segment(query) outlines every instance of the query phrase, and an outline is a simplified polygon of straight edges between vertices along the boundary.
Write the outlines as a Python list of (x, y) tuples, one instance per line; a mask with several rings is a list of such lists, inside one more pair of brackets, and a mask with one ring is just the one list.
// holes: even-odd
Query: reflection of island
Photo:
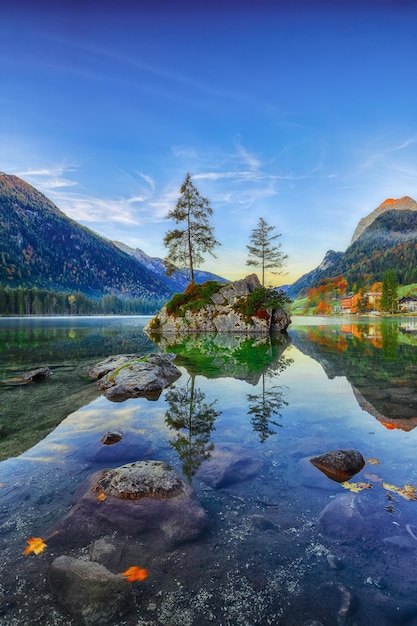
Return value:
[(221, 334), (203, 333), (171, 336), (157, 335), (151, 337), (160, 348), (167, 352), (174, 352), (177, 356), (175, 364), (186, 368), (190, 375), (203, 375), (208, 378), (231, 377), (242, 380), (254, 385), (258, 383), (262, 374), (276, 365), (279, 361), (282, 354), (291, 342), (288, 335), (284, 333), (264, 336), (244, 334)]
[(179, 387), (173, 387), (166, 393), (165, 398), (169, 406), (165, 416), (165, 421), (170, 428), (177, 431), (177, 437), (169, 442), (176, 451), (182, 464), (182, 469), (184, 474), (190, 482), (203, 461), (209, 459), (214, 446), (210, 441), (210, 437), (216, 418), (222, 413), (214, 408), (215, 402), (205, 403), (205, 394), (199, 389), (195, 387), (195, 377), (191, 376), (186, 385)]
[(291, 333), (294, 345), (302, 352), (310, 356), (320, 363), (329, 378), (344, 376), (351, 384), (356, 398), (361, 408), (371, 414), (387, 428), (394, 429), (411, 430), (417, 426), (417, 355), (414, 338), (400, 334), (398, 324), (391, 320), (382, 320), (378, 324), (356, 323), (340, 326), (315, 326), (294, 328)]

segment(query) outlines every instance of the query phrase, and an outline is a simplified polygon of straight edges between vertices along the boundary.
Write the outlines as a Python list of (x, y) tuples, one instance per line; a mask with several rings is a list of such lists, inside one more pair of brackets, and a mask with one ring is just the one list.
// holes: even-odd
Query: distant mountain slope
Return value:
[(79, 291), (91, 297), (112, 294), (125, 297), (168, 298), (174, 290), (146, 267), (118, 248), (112, 243), (70, 219), (40, 192), (16, 176), (0, 173), (0, 284), (12, 287), (36, 287), (60, 291)]
[(356, 229), (351, 243), (345, 252), (337, 252), (329, 251), (320, 266), (303, 276), (287, 288), (287, 294), (292, 298), (300, 297), (313, 287), (317, 287), (322, 279), (335, 278), (340, 275), (347, 279), (350, 285), (374, 282), (382, 280), (384, 271), (388, 269), (395, 269), (400, 284), (408, 284), (417, 281), (417, 204), (413, 199), (406, 196), (398, 200), (389, 199), (384, 202), (374, 211), (360, 221)]
[(412, 283), (417, 275), (417, 213), (414, 209), (410, 210), (401, 210), (395, 209), (383, 212), (366, 228), (355, 242), (349, 246), (340, 261), (335, 267), (333, 276), (341, 274), (351, 282), (369, 276), (374, 281), (381, 281), (384, 271), (388, 269), (396, 269), (400, 284)]
[(305, 274), (292, 284), (287, 287), (285, 291), (287, 296), (291, 298), (296, 298), (300, 294), (319, 283), (321, 279), (333, 273), (333, 268), (336, 267), (344, 253), (331, 250), (329, 250), (326, 254), (323, 260), (319, 266), (313, 270)]
[(402, 211), (403, 210), (408, 210), (417, 211), (417, 204), (412, 198), (405, 196), (399, 199), (387, 199), (382, 203), (372, 212), (367, 216), (360, 220), (354, 232), (350, 245), (352, 245), (373, 222), (378, 217), (383, 213), (387, 211), (396, 210)]
[[(179, 270), (169, 277), (165, 275), (165, 266), (162, 259), (157, 257), (151, 257), (141, 250), (132, 248), (121, 242), (115, 241), (113, 243), (122, 250), (136, 259), (142, 265), (155, 274), (160, 277), (175, 291), (181, 292), (186, 288), (189, 283), (189, 279), (186, 273)], [(215, 274), (198, 270), (194, 270), (195, 282), (200, 284), (209, 280), (214, 280), (218, 282), (228, 282), (227, 280)]]

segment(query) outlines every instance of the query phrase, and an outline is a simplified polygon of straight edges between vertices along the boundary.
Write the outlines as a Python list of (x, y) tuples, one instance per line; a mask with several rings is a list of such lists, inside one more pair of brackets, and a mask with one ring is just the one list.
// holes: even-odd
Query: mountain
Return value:
[(131, 298), (169, 298), (175, 290), (160, 277), (137, 260), (107, 240), (69, 218), (38, 190), (16, 176), (0, 173), (0, 285), (14, 287), (40, 288), (58, 291), (79, 291), (93, 298), (108, 294)]
[(303, 276), (287, 289), (287, 295), (292, 298), (305, 295), (308, 289), (318, 286), (321, 280), (335, 278), (341, 274), (347, 280), (349, 285), (381, 281), (385, 270), (394, 268), (397, 272), (399, 284), (408, 284), (417, 281), (417, 204), (412, 198), (404, 197), (397, 200), (389, 199), (385, 201), (365, 218), (361, 219), (354, 233), (351, 243), (345, 252), (328, 252), (320, 266)]
[(372, 212), (367, 216), (360, 220), (354, 232), (350, 245), (352, 245), (375, 220), (378, 217), (384, 212), (394, 210), (400, 211), (407, 210), (417, 211), (417, 204), (412, 198), (405, 196), (399, 199), (387, 199), (382, 203)]
[[(169, 277), (165, 275), (165, 265), (162, 259), (157, 257), (151, 257), (141, 250), (132, 248), (121, 242), (116, 241), (112, 242), (119, 248), (136, 259), (139, 263), (155, 274), (163, 278), (164, 282), (175, 292), (183, 292), (189, 283), (188, 275), (186, 271), (177, 271)], [(215, 274), (199, 270), (194, 270), (194, 276), (196, 284), (200, 284), (209, 280), (213, 280), (219, 282), (228, 282), (227, 280)]]
[(296, 298), (298, 294), (302, 293), (320, 282), (321, 279), (332, 273), (332, 268), (335, 267), (343, 256), (343, 252), (337, 252), (329, 249), (321, 263), (318, 267), (302, 276), (291, 285), (287, 286), (285, 290), (286, 295), (290, 298)]

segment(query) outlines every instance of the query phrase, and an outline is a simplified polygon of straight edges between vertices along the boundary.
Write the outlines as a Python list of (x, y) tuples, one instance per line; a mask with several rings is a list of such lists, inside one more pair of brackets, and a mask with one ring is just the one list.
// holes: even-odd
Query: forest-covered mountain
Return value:
[(69, 218), (39, 191), (16, 176), (0, 173), (0, 282), (3, 286), (28, 288), (33, 287), (58, 291), (78, 291), (92, 297), (110, 294), (126, 297), (139, 298), (169, 297), (173, 290), (162, 280), (129, 255), (123, 252), (112, 243)]
[(341, 275), (347, 280), (349, 288), (354, 285), (371, 284), (378, 281), (382, 281), (385, 269), (396, 269), (399, 284), (406, 284), (417, 282), (417, 202), (407, 197), (396, 201), (392, 200), (386, 201), (366, 218), (362, 219), (356, 230), (352, 242), (344, 253), (329, 251), (321, 265), (311, 272), (304, 275), (293, 284), (288, 287), (286, 292), (292, 299), (305, 294), (308, 290), (319, 285), (321, 281), (334, 278)]
[[(0, 285), (4, 288), (44, 289), (59, 292), (79, 292), (91, 298), (113, 295), (124, 298), (161, 300), (170, 298), (177, 290), (183, 291), (188, 281), (180, 272), (172, 277), (165, 276), (165, 268), (161, 259), (154, 259), (120, 244), (116, 245), (69, 218), (39, 191), (18, 177), (0, 172)], [(198, 279), (202, 282), (213, 275), (199, 272)]]

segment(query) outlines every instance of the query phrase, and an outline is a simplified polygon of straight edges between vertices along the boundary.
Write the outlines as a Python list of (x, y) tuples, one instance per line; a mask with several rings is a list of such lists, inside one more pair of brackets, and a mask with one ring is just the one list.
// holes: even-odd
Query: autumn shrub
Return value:
[(270, 314), (264, 309), (261, 308), (256, 311), (256, 316), (258, 319), (262, 319), (269, 320), (270, 318)]
[(268, 319), (271, 317), (266, 309), (278, 309), (283, 307), (290, 302), (283, 292), (263, 287), (259, 287), (245, 297), (239, 298), (234, 305), (234, 310), (242, 316), (246, 323), (250, 323), (253, 317), (257, 317), (259, 319)]

